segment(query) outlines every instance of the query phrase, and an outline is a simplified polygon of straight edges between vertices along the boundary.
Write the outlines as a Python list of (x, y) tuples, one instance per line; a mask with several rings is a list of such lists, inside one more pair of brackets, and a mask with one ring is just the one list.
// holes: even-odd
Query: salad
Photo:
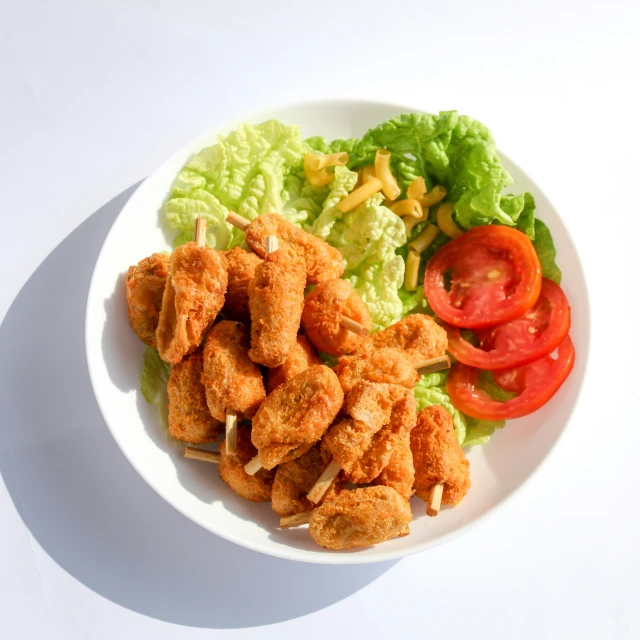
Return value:
[[(428, 314), (447, 328), (450, 354), (457, 363), (451, 370), (423, 375), (413, 389), (419, 409), (438, 404), (451, 414), (459, 443), (465, 447), (483, 444), (510, 418), (525, 415), (547, 401), (570, 372), (574, 350), (568, 338), (569, 306), (560, 286), (561, 275), (550, 230), (535, 215), (535, 203), (531, 193), (503, 194), (512, 181), (500, 160), (490, 131), (475, 119), (450, 111), (433, 114), (402, 114), (371, 129), (361, 138), (328, 141), (321, 137), (302, 139), (298, 127), (272, 120), (256, 125), (243, 125), (193, 157), (176, 177), (160, 223), (174, 235), (176, 248), (192, 240), (195, 220), (200, 217), (207, 219), (206, 245), (222, 251), (244, 244), (244, 233), (225, 221), (231, 210), (250, 221), (263, 214), (277, 212), (286, 220), (339, 250), (346, 266), (342, 277), (354, 287), (369, 312), (373, 331), (379, 331), (412, 314)], [(144, 354), (141, 391), (166, 422), (168, 366), (150, 346)], [(395, 194), (381, 187), (354, 208), (341, 205), (349, 195), (384, 175), (384, 164), (397, 185)], [(333, 158), (326, 167), (312, 161), (319, 155)], [(321, 353), (324, 363), (335, 365), (334, 357)]]

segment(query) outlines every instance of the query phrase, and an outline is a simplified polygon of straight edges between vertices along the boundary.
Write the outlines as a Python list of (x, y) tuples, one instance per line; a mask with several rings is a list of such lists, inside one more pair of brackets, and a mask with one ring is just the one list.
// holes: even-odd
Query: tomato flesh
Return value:
[(425, 294), (431, 306), (439, 317), (454, 326), (468, 328), (482, 328), (502, 323), (515, 318), (531, 308), (539, 296), (542, 280), (540, 263), (532, 243), (523, 232), (508, 227), (492, 225), (471, 229), (438, 250), (428, 263), (424, 280)]
[(537, 359), (554, 351), (567, 335), (570, 327), (570, 308), (566, 297), (560, 287), (550, 280), (543, 279), (540, 296), (532, 308), (519, 317), (495, 327), (478, 330), (476, 336), (479, 342), (478, 348), (463, 339), (458, 329), (454, 327), (447, 328), (450, 353), (462, 363), (483, 369), (496, 370), (519, 366)]
[(479, 375), (481, 370), (458, 362), (452, 369), (447, 381), (447, 389), (453, 403), (458, 410), (477, 419), (488, 420), (504, 420), (526, 416), (542, 407), (556, 392), (566, 379), (573, 367), (575, 356), (575, 351), (571, 338), (567, 335), (557, 349), (557, 357), (547, 355), (522, 366), (494, 372), (495, 383), (505, 390), (517, 393), (517, 396), (505, 402), (500, 402), (493, 399), (479, 387)]

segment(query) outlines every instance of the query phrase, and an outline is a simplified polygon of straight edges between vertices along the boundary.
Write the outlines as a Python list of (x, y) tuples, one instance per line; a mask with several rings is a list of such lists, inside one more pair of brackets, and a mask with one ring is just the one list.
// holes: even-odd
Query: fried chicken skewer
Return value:
[(331, 427), (325, 435), (324, 444), (329, 450), (333, 458), (307, 496), (312, 503), (319, 503), (332, 481), (343, 470), (347, 479), (357, 484), (365, 484), (374, 481), (389, 463), (396, 449), (404, 442), (416, 423), (416, 403), (413, 394), (409, 389), (395, 384), (361, 381), (348, 393), (344, 409), (346, 416)]
[[(274, 234), (280, 237), (285, 245), (289, 245), (305, 260), (308, 284), (315, 284), (337, 279), (343, 274), (344, 268), (340, 252), (322, 240), (296, 227), (277, 214), (265, 214), (260, 216), (252, 222), (233, 212), (229, 212), (226, 221), (246, 233), (246, 242), (261, 258), (267, 253), (266, 238)], [(339, 317), (339, 326), (359, 336), (368, 336), (370, 329), (370, 320), (365, 306), (366, 318), (364, 323), (343, 314)]]
[(243, 323), (225, 320), (216, 324), (207, 336), (204, 351), (204, 368), (202, 379), (206, 393), (207, 404), (212, 416), (218, 420), (225, 422), (226, 442), (226, 450), (229, 455), (235, 455), (237, 451), (237, 423), (239, 417), (251, 419), (266, 396), (261, 372), (258, 366), (248, 357), (249, 345), (249, 332)]

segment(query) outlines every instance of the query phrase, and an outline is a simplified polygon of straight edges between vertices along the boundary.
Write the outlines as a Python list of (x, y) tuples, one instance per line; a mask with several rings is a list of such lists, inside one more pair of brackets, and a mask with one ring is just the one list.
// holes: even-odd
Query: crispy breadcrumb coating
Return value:
[(381, 331), (368, 337), (354, 355), (388, 347), (392, 347), (407, 351), (416, 365), (423, 360), (445, 355), (448, 343), (446, 331), (441, 327), (429, 316), (422, 314), (412, 314), (393, 324)]
[(411, 433), (411, 445), (415, 467), (415, 476), (414, 489), (417, 496), (428, 502), (431, 486), (440, 483), (444, 484), (442, 499), (442, 504), (456, 506), (469, 491), (470, 486), (469, 463), (458, 441), (450, 413), (443, 406), (431, 405), (419, 412), (416, 426)]
[(416, 403), (412, 392), (406, 388), (391, 384), (367, 382), (363, 381), (358, 383), (348, 395), (345, 404), (346, 417), (332, 426), (325, 435), (324, 442), (350, 481), (359, 484), (368, 483), (374, 480), (388, 464), (395, 449), (406, 434), (416, 425)]
[(171, 364), (178, 364), (183, 357), (198, 348), (223, 305), (227, 284), (226, 264), (219, 253), (208, 247), (200, 247), (194, 242), (189, 242), (175, 249), (171, 257), (171, 270), (164, 293), (157, 332), (157, 347), (161, 358)]
[(408, 502), (394, 488), (383, 486), (357, 488), (352, 491), (342, 491), (337, 498), (326, 501), (312, 512), (309, 527), (310, 534), (317, 543), (326, 548), (337, 550), (374, 545), (407, 533), (407, 528), (412, 519), (412, 513)]
[(248, 287), (250, 280), (254, 277), (257, 268), (262, 262), (261, 258), (254, 253), (245, 250), (240, 247), (236, 247), (224, 253), (228, 276), (228, 285), (224, 305), (222, 310), (227, 318), (241, 322), (248, 326), (250, 322)]
[(132, 329), (145, 344), (151, 347), (156, 347), (156, 332), (166, 283), (169, 272), (170, 257), (166, 254), (160, 253), (155, 253), (128, 269), (126, 277), (126, 294), (129, 322)]
[(332, 355), (341, 355), (353, 352), (366, 338), (340, 326), (340, 322), (344, 316), (361, 324), (369, 331), (371, 327), (371, 320), (369, 312), (359, 295), (348, 281), (340, 279), (334, 279), (320, 283), (306, 297), (302, 317), (302, 325), (309, 339), (319, 351)]
[(309, 450), (323, 435), (338, 413), (343, 403), (344, 395), (337, 378), (331, 369), (323, 365), (317, 365), (304, 371), (291, 380), (281, 385), (272, 392), (261, 405), (253, 419), (252, 442), (258, 450), (263, 467), (271, 469), (277, 465), (298, 458)]
[[(331, 460), (331, 454), (319, 445), (315, 445), (306, 453), (295, 460), (282, 464), (277, 467), (272, 493), (272, 509), (281, 516), (288, 516), (312, 510), (317, 506), (305, 497)], [(337, 496), (345, 484), (339, 475), (324, 495), (322, 500), (327, 500)]]
[(306, 232), (287, 221), (277, 213), (262, 214), (252, 221), (246, 232), (245, 240), (250, 247), (261, 257), (265, 258), (266, 238), (269, 234), (278, 236), (281, 247), (288, 245), (293, 248), (304, 261), (307, 280), (309, 284), (317, 283), (340, 277), (344, 271), (344, 265), (342, 254), (324, 241)]
[(227, 455), (225, 441), (221, 442), (220, 447), (221, 456), (219, 470), (222, 480), (235, 492), (243, 498), (255, 502), (270, 502), (272, 486), (276, 472), (262, 469), (253, 475), (248, 475), (244, 469), (244, 465), (254, 457), (257, 452), (251, 441), (250, 429), (244, 426), (239, 426), (237, 436), (237, 455)]
[(266, 396), (261, 372), (258, 366), (248, 358), (249, 340), (249, 332), (242, 323), (233, 321), (223, 321), (216, 324), (208, 334), (204, 349), (204, 369), (202, 380), (206, 390), (207, 403), (212, 416), (224, 422), (227, 408), (235, 410), (241, 418), (251, 419)]
[(392, 487), (405, 499), (409, 500), (413, 494), (413, 487), (415, 475), (413, 456), (410, 445), (410, 432), (406, 432), (401, 438), (392, 455), (387, 466), (382, 471), (378, 477), (374, 480), (374, 484)]
[(168, 426), (170, 435), (179, 440), (195, 444), (215, 441), (218, 437), (222, 430), (222, 426), (210, 413), (206, 403), (205, 389), (201, 381), (203, 370), (203, 352), (200, 349), (172, 367), (167, 389), (169, 401), (168, 414)]
[(249, 283), (249, 304), (251, 319), (251, 348), (248, 356), (255, 362), (271, 368), (277, 367), (285, 361), (296, 342), (304, 300), (304, 292), (306, 280), (303, 262), (291, 249), (284, 248), (268, 254), (263, 263), (256, 268), (256, 275)]
[(412, 389), (418, 381), (420, 376), (418, 375), (411, 355), (404, 350), (391, 347), (387, 347), (369, 352), (340, 358), (338, 363), (334, 368), (334, 372), (337, 374), (344, 392), (348, 393), (360, 380), (398, 384), (407, 388)]
[(281, 384), (290, 380), (303, 371), (315, 365), (321, 364), (321, 361), (316, 351), (305, 336), (299, 333), (296, 338), (296, 342), (291, 350), (284, 363), (275, 368), (268, 370), (266, 377), (266, 387), (267, 393), (270, 393)]

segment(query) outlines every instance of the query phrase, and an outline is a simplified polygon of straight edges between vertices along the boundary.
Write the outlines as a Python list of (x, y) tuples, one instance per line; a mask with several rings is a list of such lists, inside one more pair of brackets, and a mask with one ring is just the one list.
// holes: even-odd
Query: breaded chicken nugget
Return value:
[(344, 262), (340, 252), (322, 240), (306, 232), (287, 221), (277, 213), (259, 215), (247, 228), (245, 239), (248, 245), (261, 257), (265, 258), (266, 240), (267, 235), (273, 235), (278, 236), (281, 246), (291, 246), (305, 262), (307, 282), (311, 284), (340, 277), (344, 271)]
[(312, 512), (309, 525), (309, 531), (314, 540), (323, 547), (336, 550), (374, 545), (407, 533), (407, 528), (412, 519), (412, 513), (408, 502), (396, 491), (390, 487), (379, 486), (356, 489), (351, 491), (342, 491), (338, 497), (332, 500), (326, 501)]
[(226, 265), (220, 254), (209, 247), (200, 247), (194, 242), (189, 242), (175, 249), (171, 257), (171, 266), (169, 278), (164, 293), (157, 332), (157, 347), (161, 358), (171, 364), (178, 364), (183, 357), (200, 346), (204, 336), (223, 306), (227, 283)]
[(366, 338), (364, 342), (354, 355), (387, 347), (391, 347), (406, 350), (411, 356), (415, 365), (424, 360), (444, 355), (448, 345), (446, 331), (427, 315), (421, 314), (412, 314), (393, 324), (381, 331)]
[(355, 321), (370, 331), (371, 321), (369, 311), (362, 301), (359, 295), (348, 281), (340, 279), (323, 281), (306, 296), (301, 322), (306, 334), (319, 351), (333, 355), (341, 355), (351, 353), (361, 345), (365, 337), (344, 328), (340, 324), (343, 316)]
[(205, 443), (215, 441), (222, 431), (222, 426), (210, 413), (206, 403), (205, 389), (201, 381), (203, 370), (203, 352), (200, 349), (172, 367), (167, 389), (169, 401), (168, 414), (168, 426), (170, 435), (179, 440), (191, 443)]
[(225, 441), (220, 444), (220, 459), (219, 470), (222, 480), (234, 491), (243, 498), (255, 502), (269, 502), (271, 498), (272, 486), (274, 480), (275, 472), (262, 469), (252, 476), (247, 474), (244, 469), (244, 465), (255, 456), (257, 452), (251, 441), (250, 429), (239, 425), (237, 436), (237, 455), (227, 455)]
[(242, 322), (248, 326), (250, 322), (248, 287), (250, 281), (255, 275), (256, 268), (263, 262), (255, 253), (244, 250), (239, 247), (235, 247), (224, 253), (227, 268), (228, 280), (228, 285), (223, 309), (223, 313), (230, 319)]
[(433, 404), (419, 412), (416, 426), (411, 433), (411, 446), (415, 467), (415, 476), (414, 491), (421, 499), (428, 501), (431, 487), (439, 483), (443, 484), (442, 504), (456, 506), (467, 493), (470, 487), (469, 464), (456, 436), (451, 415), (445, 408)]
[(413, 456), (410, 445), (410, 431), (402, 436), (391, 457), (388, 464), (374, 481), (375, 485), (387, 486), (396, 490), (404, 499), (409, 500), (413, 494), (413, 487), (415, 475)]
[(296, 459), (308, 451), (315, 443), (319, 441), (340, 410), (344, 396), (338, 380), (332, 370), (323, 365), (317, 365), (304, 371), (291, 380), (281, 385), (272, 392), (261, 405), (253, 419), (252, 442), (258, 450), (263, 467), (271, 469), (279, 464)]
[(349, 393), (358, 381), (362, 380), (376, 382), (392, 383), (412, 389), (418, 381), (420, 377), (417, 372), (411, 355), (404, 350), (391, 347), (381, 349), (350, 356), (343, 356), (333, 370), (337, 374), (344, 392)]
[[(312, 510), (317, 506), (307, 499), (306, 495), (318, 479), (331, 459), (331, 454), (319, 445), (315, 445), (306, 453), (295, 460), (282, 464), (277, 467), (272, 493), (272, 509), (281, 516), (288, 516)], [(338, 476), (324, 495), (323, 499), (327, 500), (337, 496), (345, 483)]]
[(275, 368), (268, 370), (266, 377), (266, 388), (268, 394), (281, 384), (290, 380), (303, 371), (313, 366), (321, 364), (321, 361), (317, 353), (306, 337), (299, 333), (296, 338), (296, 342), (291, 350), (284, 363)]
[(156, 347), (156, 332), (166, 283), (169, 272), (170, 257), (166, 254), (155, 253), (128, 269), (126, 277), (126, 294), (129, 322), (132, 329), (145, 344), (151, 347)]
[(416, 404), (412, 391), (398, 385), (360, 381), (347, 396), (345, 407), (347, 417), (337, 422), (327, 431), (324, 441), (327, 447), (350, 481), (359, 484), (369, 483), (377, 477), (388, 464), (395, 449), (403, 438), (416, 425)]
[(266, 396), (261, 372), (258, 366), (248, 358), (249, 340), (249, 332), (242, 323), (231, 321), (221, 321), (212, 328), (207, 337), (204, 349), (204, 370), (202, 379), (206, 392), (207, 403), (212, 416), (221, 421), (225, 421), (226, 409), (234, 409), (241, 418), (251, 419)]
[(277, 367), (285, 361), (296, 342), (304, 300), (304, 292), (306, 280), (302, 261), (292, 250), (285, 248), (268, 254), (263, 263), (256, 268), (256, 275), (249, 283), (249, 304), (251, 319), (251, 348), (248, 356), (255, 362), (271, 368)]

